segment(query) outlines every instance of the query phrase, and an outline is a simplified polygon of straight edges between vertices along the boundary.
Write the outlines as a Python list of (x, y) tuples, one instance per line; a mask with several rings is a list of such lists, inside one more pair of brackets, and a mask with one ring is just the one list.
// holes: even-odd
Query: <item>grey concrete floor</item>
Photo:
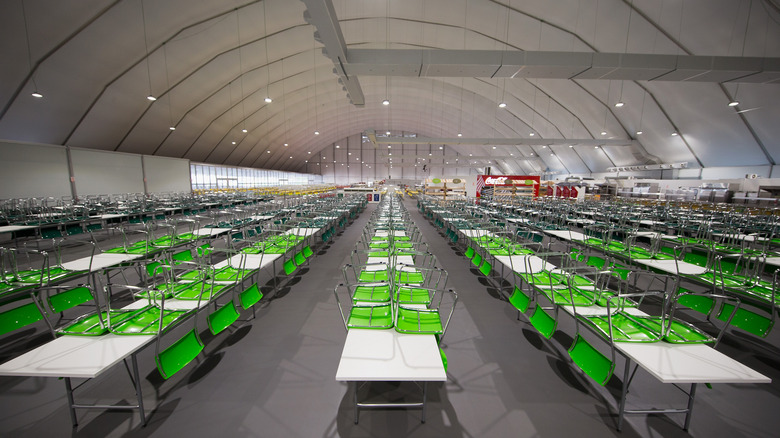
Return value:
[[(777, 381), (764, 385), (717, 385), (699, 388), (690, 433), (681, 430), (682, 415), (644, 415), (628, 417), (623, 432), (616, 431), (616, 402), (621, 380), (615, 375), (605, 388), (595, 384), (569, 363), (566, 351), (574, 333), (573, 323), (563, 316), (553, 340), (543, 339), (501, 296), (497, 284), (485, 281), (416, 209), (414, 200), (404, 201), (430, 248), (449, 275), (448, 287), (456, 289), (460, 300), (445, 341), (449, 364), (447, 383), (429, 386), (428, 422), (420, 423), (420, 410), (363, 410), (359, 424), (354, 425), (350, 387), (334, 379), (346, 335), (332, 291), (341, 278), (341, 269), (375, 206), (371, 206), (330, 244), (318, 249), (316, 258), (288, 285), (264, 298), (255, 319), (230, 333), (209, 336), (204, 322), (198, 322), (206, 344), (205, 355), (168, 381), (163, 381), (155, 370), (152, 347), (138, 355), (149, 425), (141, 427), (137, 414), (118, 411), (78, 411), (80, 428), (72, 430), (62, 380), (44, 378), (0, 378), (0, 436), (151, 437), (515, 437), (591, 437), (777, 436), (780, 428), (780, 352), (777, 333), (762, 341), (732, 332), (718, 348)], [(124, 366), (119, 365), (76, 391), (83, 401), (132, 403), (135, 397)], [(685, 405), (685, 396), (670, 385), (662, 385), (640, 370), (631, 386), (629, 405), (664, 407)], [(375, 383), (360, 388), (361, 397), (415, 400), (420, 389), (410, 383)], [(619, 358), (616, 374), (622, 375), (623, 363)]]

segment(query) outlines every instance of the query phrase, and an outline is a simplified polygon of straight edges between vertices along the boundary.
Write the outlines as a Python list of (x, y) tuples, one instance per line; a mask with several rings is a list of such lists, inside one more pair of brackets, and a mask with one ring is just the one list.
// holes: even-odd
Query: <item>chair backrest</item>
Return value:
[(596, 349), (589, 343), (578, 332), (573, 343), (569, 349), (568, 354), (576, 365), (586, 374), (595, 380), (598, 384), (603, 386), (608, 382), (611, 377), (615, 367), (614, 361)]
[(492, 270), (492, 265), (486, 261), (483, 261), (483, 262), (479, 268), (479, 272), (486, 276), (489, 276)]
[(528, 309), (530, 302), (530, 298), (516, 285), (512, 294), (509, 298), (509, 302), (520, 312), (525, 313)]
[(295, 254), (294, 259), (296, 265), (299, 266), (305, 263), (306, 259), (302, 251), (300, 251)]
[(183, 368), (198, 356), (204, 348), (204, 345), (197, 333), (197, 329), (193, 328), (177, 341), (156, 355), (155, 360), (158, 370), (164, 379), (168, 379)]
[(283, 268), (286, 275), (289, 275), (296, 270), (296, 267), (294, 263), (293, 259), (289, 259), (283, 263)]
[(257, 283), (254, 283), (245, 290), (239, 294), (239, 300), (243, 309), (248, 309), (261, 300), (263, 296), (258, 287)]
[(310, 257), (314, 254), (310, 246), (308, 245), (306, 245), (303, 249), (302, 251), (305, 258), (306, 257), (308, 259)]
[(210, 330), (213, 335), (219, 334), (236, 321), (240, 315), (233, 300), (232, 300), (227, 303), (213, 312), (208, 316), (207, 321)]
[(48, 297), (49, 308), (55, 313), (58, 313), (95, 299), (92, 293), (87, 286), (79, 286), (60, 293), (55, 294)]
[(472, 259), (474, 257), (475, 253), (474, 248), (470, 246), (469, 246), (465, 252), (464, 254), (468, 259)]
[(0, 313), (0, 336), (10, 332), (32, 324), (43, 319), (41, 312), (35, 303), (29, 303)]
[(473, 265), (478, 267), (480, 266), (482, 261), (482, 257), (481, 254), (478, 253), (474, 255), (474, 256), (472, 259), (472, 263)]
[(176, 253), (171, 256), (173, 260), (177, 261), (178, 262), (190, 262), (194, 261), (191, 250), (187, 249)]
[(541, 306), (537, 305), (534, 310), (534, 312), (529, 319), (531, 323), (545, 338), (550, 339), (555, 331), (557, 324), (557, 320), (548, 314)]

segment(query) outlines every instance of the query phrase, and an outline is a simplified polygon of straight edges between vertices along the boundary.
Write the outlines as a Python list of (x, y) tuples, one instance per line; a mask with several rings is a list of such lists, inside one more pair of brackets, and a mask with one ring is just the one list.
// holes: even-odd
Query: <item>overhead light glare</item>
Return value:
[(149, 95), (147, 96), (147, 100), (152, 101), (154, 101), (158, 99), (155, 96)]
[(567, 147), (572, 148), (574, 147), (574, 145), (570, 145)]
[(263, 100), (267, 103), (271, 103), (272, 101), (273, 100), (269, 97), (267, 97)]
[(242, 130), (243, 133), (247, 133), (249, 131), (245, 128), (243, 129)]
[(384, 106), (388, 106), (390, 104), (389, 100), (386, 99), (382, 101), (382, 103)]
[(388, 136), (392, 134), (391, 133), (390, 131), (386, 131), (386, 135)]
[(36, 91), (32, 93), (31, 96), (37, 98), (42, 98), (43, 96), (42, 94)]
[(463, 134), (462, 133), (458, 133), (457, 135), (458, 137), (462, 137)]
[(607, 134), (607, 132), (606, 131), (602, 131), (601, 134), (602, 136), (606, 136)]
[(170, 125), (169, 130), (173, 131), (177, 129), (173, 126), (171, 126)]
[(507, 106), (506, 103), (502, 102), (498, 104), (498, 107), (501, 108), (505, 108)]
[(624, 106), (624, 102), (620, 101), (620, 102), (615, 103), (615, 107), (618, 107), (619, 108)]
[(532, 137), (536, 135), (535, 134), (534, 132), (530, 132), (532, 133), (528, 133), (530, 134), (528, 135)]
[(676, 132), (674, 132), (670, 135), (674, 136), (678, 136), (678, 133)]
[(318, 131), (314, 131), (314, 135), (318, 135), (321, 133)]
[(730, 107), (738, 106), (739, 104), (739, 102), (735, 100), (728, 103), (729, 108)]
[(644, 132), (640, 130), (636, 132), (636, 135), (642, 135), (643, 133)]
[(234, 141), (230, 142), (234, 145), (237, 143)]

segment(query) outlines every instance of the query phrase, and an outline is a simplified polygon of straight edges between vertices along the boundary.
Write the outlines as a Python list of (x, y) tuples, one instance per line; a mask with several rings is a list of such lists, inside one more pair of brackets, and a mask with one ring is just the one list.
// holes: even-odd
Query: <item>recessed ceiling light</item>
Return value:
[(243, 129), (242, 130), (243, 133), (247, 133), (249, 131), (245, 128)]
[(532, 152), (531, 151), (530, 156), (534, 156), (534, 153)]
[(230, 142), (234, 145), (237, 143), (234, 141)]
[(462, 137), (462, 133), (458, 133), (457, 135), (458, 137)]
[(554, 153), (550, 153), (550, 156), (554, 156)]
[(287, 147), (288, 145), (288, 143), (284, 143), (284, 146)]
[(636, 132), (636, 135), (642, 135), (643, 133), (644, 132), (640, 130)]
[(678, 133), (676, 132), (674, 132), (670, 135), (674, 136), (678, 136)]
[(432, 156), (432, 153), (427, 154), (430, 156)]
[(311, 151), (306, 152), (309, 154), (311, 154)]
[(273, 100), (269, 97), (267, 97), (263, 100), (267, 103), (271, 103), (272, 101)]
[(42, 94), (36, 91), (32, 93), (32, 97), (38, 98), (42, 98), (43, 96)]
[(314, 131), (314, 135), (318, 135), (321, 133), (318, 131)]
[(336, 160), (332, 161), (335, 163), (336, 163)]
[(547, 148), (547, 146), (546, 145), (542, 145), (542, 148)]
[(386, 99), (382, 101), (382, 103), (384, 106), (388, 106), (390, 104), (389, 100)]
[(532, 133), (528, 133), (530, 134), (528, 135), (532, 137), (536, 135), (535, 134), (534, 132), (530, 132)]
[(391, 133), (390, 131), (386, 131), (386, 135), (388, 136), (392, 134)]
[(620, 102), (615, 103), (615, 107), (618, 107), (619, 108), (624, 106), (624, 104), (621, 100)]
[(607, 132), (606, 131), (602, 131), (601, 134), (603, 136), (607, 135)]
[(292, 156), (288, 157), (291, 159), (294, 157)]
[(389, 149), (393, 146), (390, 145), (388, 145), (388, 149)]
[(337, 145), (334, 147), (339, 148), (340, 148), (340, 145)]
[(267, 150), (267, 153), (270, 154), (270, 150)]
[(513, 153), (510, 153), (510, 156), (513, 156)]
[(350, 156), (353, 154), (350, 152), (348, 152), (348, 155)]
[(393, 154), (391, 153), (387, 154), (391, 156)]
[(574, 145), (570, 145), (567, 147), (572, 148), (574, 147)]
[(439, 149), (442, 150), (443, 150), (443, 146), (439, 146)]
[(594, 146), (595, 149), (599, 149), (599, 146)]
[(469, 156), (473, 156), (474, 155), (470, 153)]
[(492, 149), (495, 150), (496, 148), (496, 146), (493, 146)]
[(306, 163), (308, 163), (308, 160), (305, 160)]
[(728, 106), (733, 107), (739, 105), (739, 102), (735, 100), (730, 102), (729, 101)]
[(501, 108), (505, 108), (507, 106), (506, 103), (502, 102), (498, 104), (498, 107)]
[(148, 95), (146, 100), (153, 101), (157, 100), (157, 98), (156, 97), (152, 95)]

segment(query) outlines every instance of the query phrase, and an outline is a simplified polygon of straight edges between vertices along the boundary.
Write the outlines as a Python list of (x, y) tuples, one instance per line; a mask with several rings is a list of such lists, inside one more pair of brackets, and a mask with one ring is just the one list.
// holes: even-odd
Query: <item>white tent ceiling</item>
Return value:
[[(604, 172), (608, 167), (653, 163), (687, 162), (690, 167), (749, 166), (775, 165), (780, 159), (780, 62), (780, 9), (776, 0), (535, 0), (332, 0), (335, 19), (322, 15), (321, 0), (230, 1), (226, 0), (82, 0), (74, 3), (51, 0), (9, 0), (0, 3), (0, 139), (187, 158), (194, 161), (301, 171), (308, 151), (317, 151), (344, 137), (368, 130), (417, 133), (425, 137), (510, 138), (515, 144), (493, 148), (486, 145), (451, 144), (460, 154), (493, 155), (512, 171), (533, 172), (542, 169), (572, 173)], [(609, 55), (601, 55), (580, 78), (568, 79), (580, 58), (594, 54), (630, 54), (617, 69)], [(321, 24), (329, 20), (343, 36), (345, 62), (340, 72), (336, 49)], [(366, 104), (352, 105), (335, 72), (349, 74)], [(508, 59), (526, 54), (546, 60), (539, 65), (518, 70)], [(609, 139), (639, 140), (628, 146), (595, 146), (585, 140)], [(648, 80), (663, 62), (676, 62), (666, 79)], [(433, 54), (415, 69), (411, 53)], [(523, 139), (549, 139), (552, 146), (522, 144)], [(500, 57), (497, 65), (490, 63), (490, 54)], [(735, 98), (739, 106), (727, 106)]]

